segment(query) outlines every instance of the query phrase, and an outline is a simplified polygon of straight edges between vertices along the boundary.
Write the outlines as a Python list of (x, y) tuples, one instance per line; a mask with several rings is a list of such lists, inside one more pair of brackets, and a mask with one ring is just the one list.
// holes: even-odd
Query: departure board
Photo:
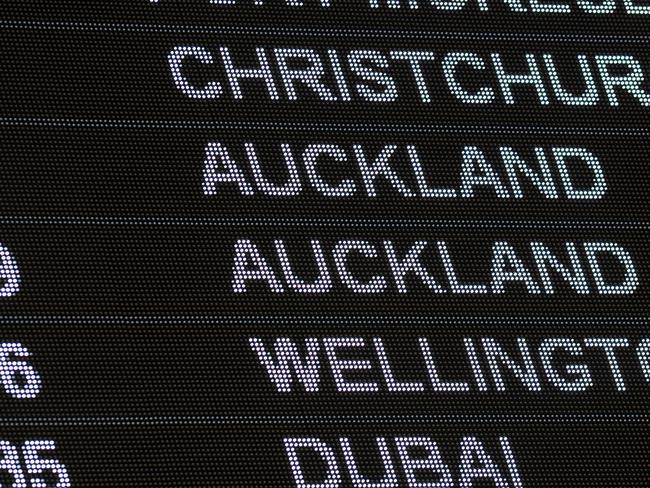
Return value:
[(0, 0), (0, 487), (11, 488), (641, 488), (650, 486), (650, 6), (645, 0)]

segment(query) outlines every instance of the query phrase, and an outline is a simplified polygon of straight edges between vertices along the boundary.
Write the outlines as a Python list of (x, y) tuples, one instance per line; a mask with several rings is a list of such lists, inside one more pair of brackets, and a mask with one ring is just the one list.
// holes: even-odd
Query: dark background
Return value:
[[(16, 255), (24, 282), (20, 295), (1, 302), (0, 340), (24, 343), (45, 383), (40, 397), (26, 402), (0, 397), (2, 438), (20, 444), (27, 439), (55, 439), (58, 457), (69, 467), (73, 487), (250, 487), (293, 486), (282, 440), (284, 436), (350, 437), (364, 455), (368, 472), (377, 471), (373, 437), (405, 435), (433, 436), (453, 466), (461, 437), (474, 434), (492, 445), (503, 435), (510, 436), (526, 487), (644, 487), (648, 478), (647, 382), (639, 375), (632, 349), (619, 355), (630, 385), (626, 393), (615, 392), (601, 356), (594, 372), (597, 386), (587, 394), (527, 393), (512, 380), (503, 394), (346, 396), (334, 393), (330, 383), (320, 395), (277, 395), (248, 346), (248, 338), (351, 336), (383, 337), (408, 374), (417, 337), (428, 337), (448, 358), (451, 373), (464, 370), (454, 353), (463, 337), (494, 337), (511, 347), (520, 335), (536, 344), (544, 337), (627, 337), (634, 341), (648, 336), (648, 133), (648, 109), (623, 96), (621, 107), (541, 107), (530, 89), (517, 90), (517, 105), (467, 106), (450, 97), (437, 66), (429, 71), (434, 103), (422, 104), (414, 91), (393, 104), (345, 103), (329, 105), (313, 100), (271, 103), (266, 97), (247, 96), (244, 100), (192, 101), (176, 91), (165, 60), (174, 45), (228, 46), (243, 57), (255, 46), (354, 49), (411, 49), (502, 53), (515, 70), (524, 53), (552, 53), (570, 69), (575, 54), (634, 54), (649, 68), (647, 15), (511, 14), (502, 6), (487, 14), (471, 8), (455, 14), (431, 8), (371, 11), (362, 1), (336, 2), (330, 10), (317, 7), (287, 8), (278, 0), (265, 7), (209, 5), (207, 1), (66, 1), (38, 2), (4, 0), (0, 9), (0, 241)], [(447, 240), (465, 281), (485, 281), (491, 242), (508, 239), (521, 249), (531, 240), (543, 240), (561, 252), (563, 241), (616, 241), (632, 252), (642, 282), (636, 294), (621, 296), (578, 295), (561, 286), (555, 295), (531, 296), (516, 287), (501, 296), (433, 295), (413, 281), (410, 295), (359, 296), (341, 290), (323, 297), (272, 294), (263, 288), (235, 297), (229, 289), (234, 244), (240, 237), (266, 244), (283, 237), (301, 256), (312, 237), (329, 244), (341, 239), (393, 240), (405, 248), (415, 240)], [(201, 189), (204, 148), (211, 141), (221, 141), (241, 160), (243, 142), (255, 142), (270, 173), (282, 180), (277, 161), (281, 141), (300, 149), (310, 143), (362, 144), (377, 151), (385, 143), (416, 144), (437, 182), (457, 183), (462, 146), (479, 145), (495, 158), (499, 145), (511, 145), (530, 155), (534, 146), (585, 146), (600, 158), (610, 190), (598, 201), (547, 200), (530, 190), (522, 200), (499, 200), (486, 191), (469, 200), (406, 200), (385, 185), (377, 198), (325, 199), (308, 190), (296, 199), (244, 198), (234, 191), (204, 198)], [(343, 170), (331, 169), (332, 177), (349, 177), (354, 164)], [(496, 40), (483, 41), (478, 34), (492, 33)]]

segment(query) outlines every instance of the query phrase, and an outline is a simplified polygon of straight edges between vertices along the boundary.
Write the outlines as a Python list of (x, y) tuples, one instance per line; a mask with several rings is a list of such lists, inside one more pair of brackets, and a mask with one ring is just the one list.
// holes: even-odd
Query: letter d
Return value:
[[(584, 244), (586, 255), (596, 283), (599, 294), (633, 294), (638, 287), (639, 279), (632, 258), (628, 251), (618, 244), (607, 242), (593, 242)], [(607, 283), (597, 255), (602, 253), (608, 253), (612, 255), (622, 264), (625, 269), (625, 276), (621, 283)]]
[[(589, 199), (593, 200), (602, 198), (607, 190), (607, 185), (602, 167), (597, 157), (586, 149), (580, 148), (553, 147), (552, 149), (559, 172), (568, 199)], [(576, 158), (585, 163), (592, 175), (592, 180), (591, 187), (587, 189), (577, 189), (574, 181), (569, 171), (567, 160), (569, 158)]]
[[(285, 438), (284, 442), (297, 488), (338, 488), (341, 484), (341, 477), (334, 451), (331, 447), (319, 439), (315, 438)], [(298, 449), (311, 449), (320, 455), (327, 466), (327, 471), (325, 479), (317, 483), (306, 483), (304, 473), (297, 452)]]

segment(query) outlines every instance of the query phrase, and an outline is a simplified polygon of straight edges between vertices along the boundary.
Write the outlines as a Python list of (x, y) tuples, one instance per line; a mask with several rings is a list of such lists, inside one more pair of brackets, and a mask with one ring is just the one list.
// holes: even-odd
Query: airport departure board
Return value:
[(0, 488), (642, 488), (650, 486), (650, 1), (636, 0), (0, 0)]

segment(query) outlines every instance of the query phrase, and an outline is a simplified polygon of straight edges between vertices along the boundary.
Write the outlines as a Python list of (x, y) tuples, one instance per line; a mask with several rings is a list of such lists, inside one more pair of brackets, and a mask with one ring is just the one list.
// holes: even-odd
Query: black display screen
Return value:
[(649, 484), (650, 292), (650, 172), (647, 168), (650, 133), (650, 2), (643, 0), (163, 0), (47, 1), (2, 0), (0, 12), (0, 488), (192, 487), (401, 488), (640, 488)]

